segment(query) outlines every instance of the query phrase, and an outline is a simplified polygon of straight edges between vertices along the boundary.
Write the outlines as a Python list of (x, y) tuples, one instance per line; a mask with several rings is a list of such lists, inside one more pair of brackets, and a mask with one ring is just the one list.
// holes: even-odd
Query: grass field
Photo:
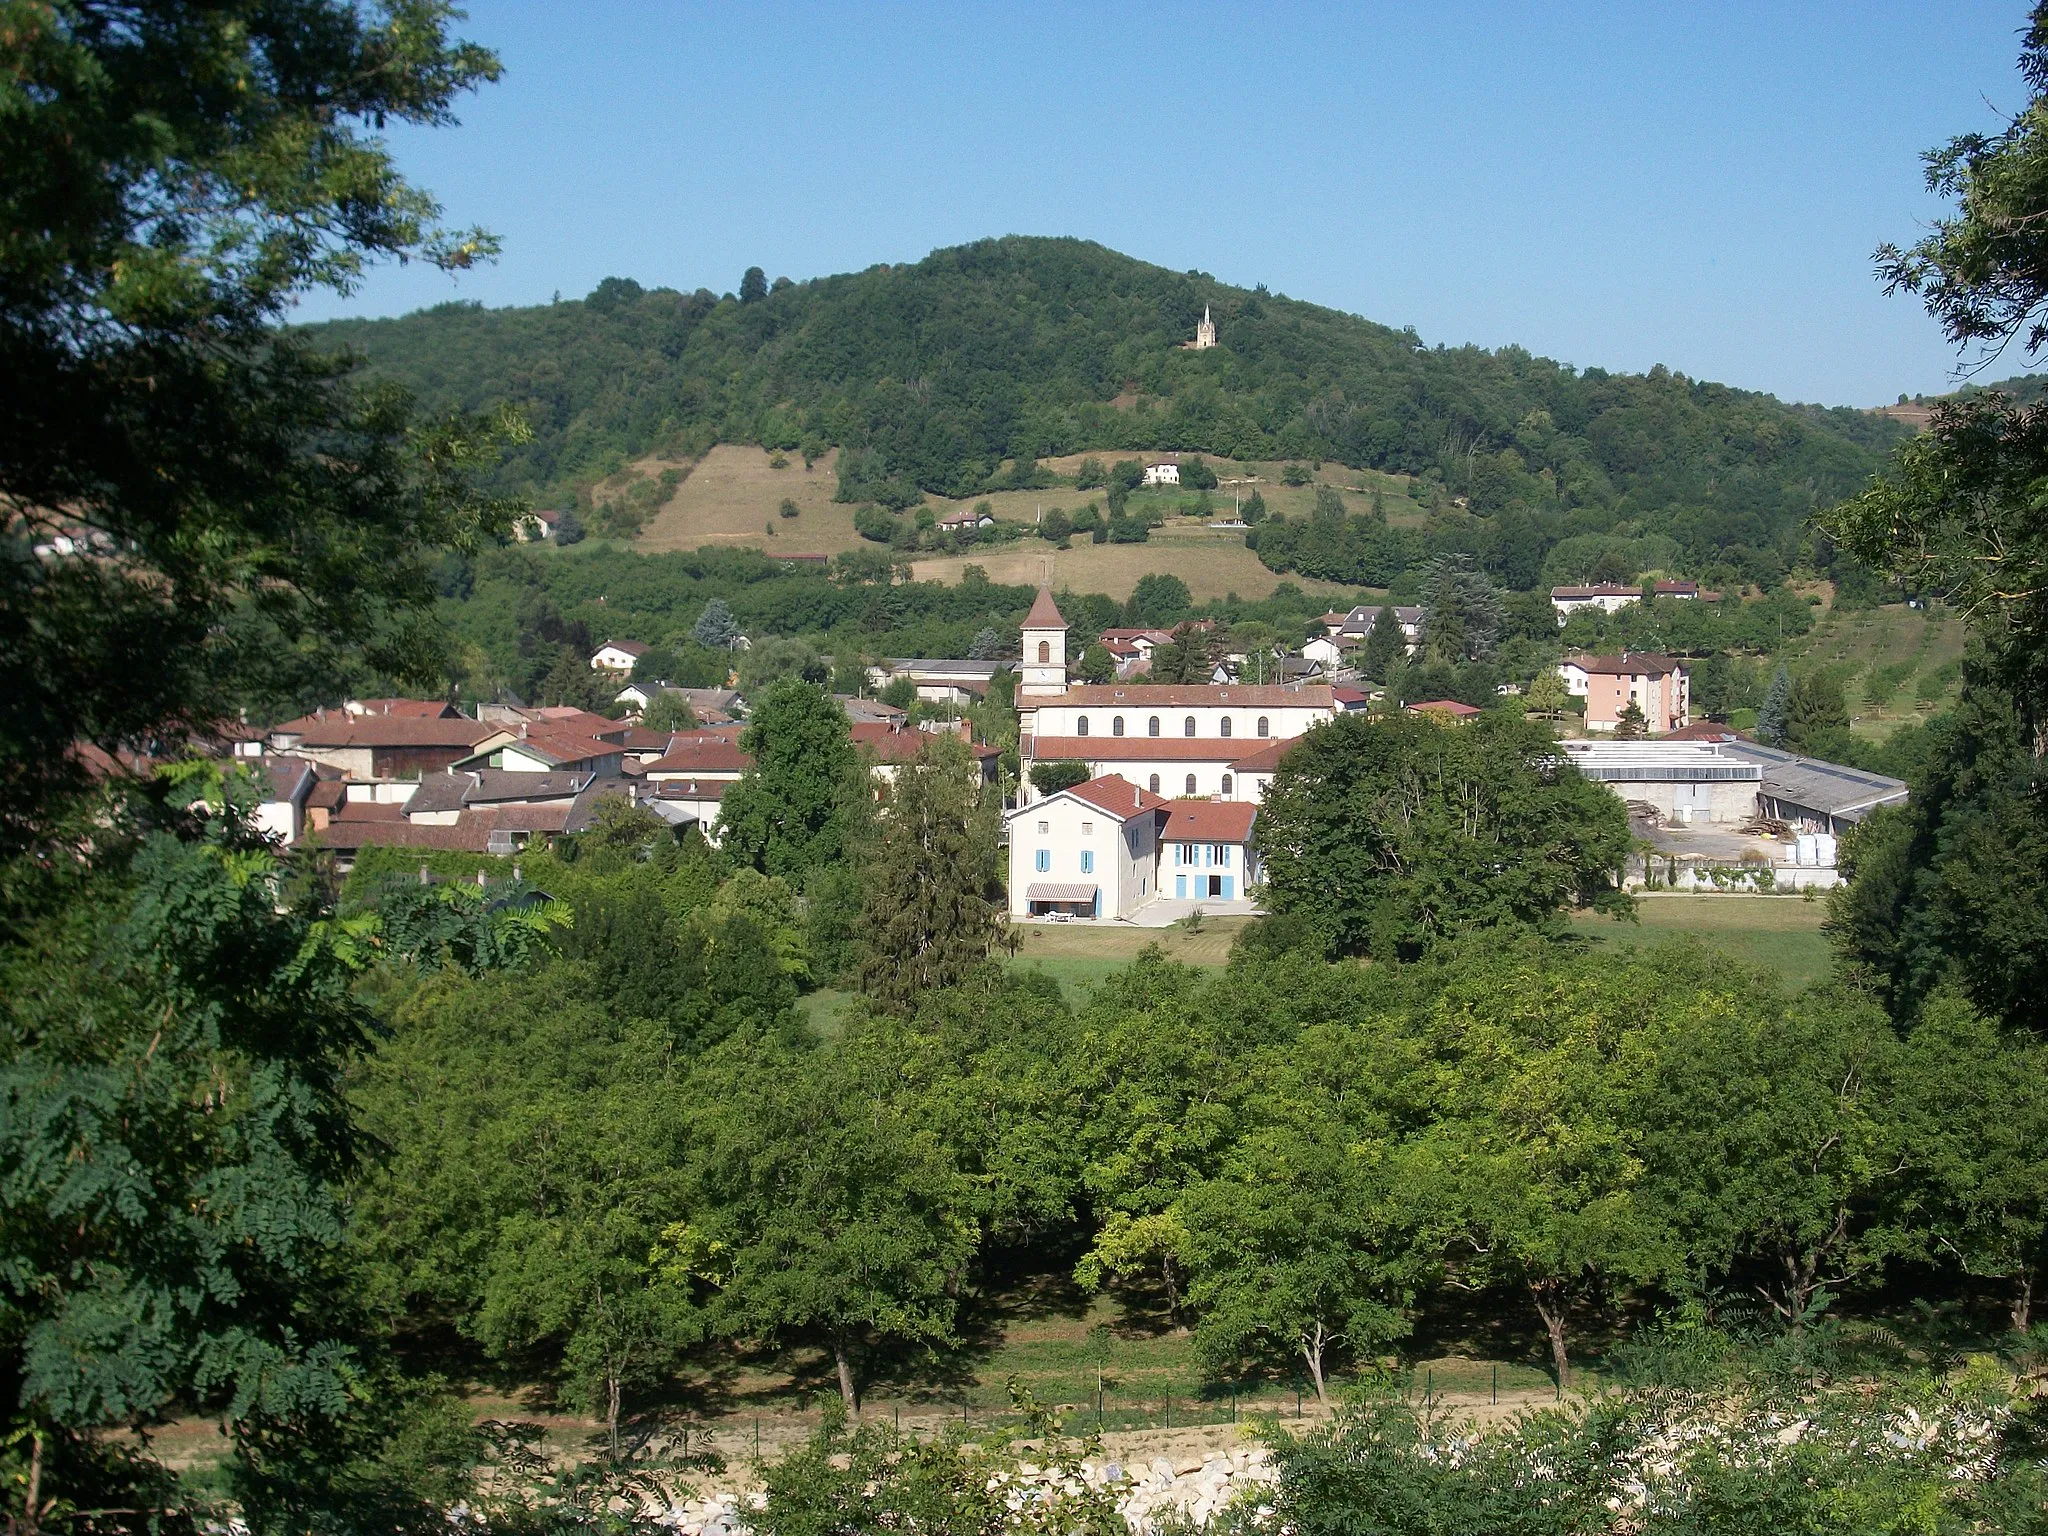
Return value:
[[(670, 500), (649, 519), (634, 547), (652, 552), (713, 546), (751, 547), (776, 552), (835, 554), (862, 547), (849, 505), (834, 502), (837, 454), (829, 453), (806, 470), (800, 455), (786, 455), (783, 469), (773, 468), (774, 455), (757, 447), (719, 444), (695, 465)], [(1143, 574), (1163, 570), (1182, 577), (1198, 601), (1230, 595), (1263, 596), (1282, 578), (1262, 566), (1237, 532), (1209, 530), (1200, 519), (1180, 518), (1176, 510), (1195, 493), (1140, 493), (1132, 497), (1133, 510), (1155, 509), (1170, 520), (1144, 545), (1093, 545), (1083, 539), (1064, 552), (1035, 538), (915, 562), (917, 578), (955, 582), (968, 564), (982, 565), (994, 581), (1033, 585), (1045, 578), (1049, 560), (1054, 584), (1124, 598)], [(1271, 510), (1304, 516), (1312, 508), (1318, 483), (1337, 486), (1356, 510), (1366, 510), (1377, 486), (1391, 518), (1399, 522), (1413, 510), (1403, 479), (1328, 465), (1305, 487), (1284, 486), (1280, 464), (1236, 465), (1217, 460), (1221, 477), (1258, 476), (1257, 487)], [(1063, 483), (1044, 490), (996, 492), (955, 502), (935, 497), (927, 503), (939, 518), (986, 500), (1003, 521), (1034, 523), (1043, 510), (1103, 502), (1102, 491), (1078, 492), (1070, 483), (1083, 457), (1155, 459), (1149, 454), (1097, 453), (1042, 461)], [(1210, 492), (1217, 518), (1229, 515), (1234, 497), (1255, 488), (1248, 484)], [(1334, 584), (1285, 577), (1312, 591), (1342, 598), (1355, 590)], [(778, 516), (784, 499), (799, 508), (793, 519)], [(650, 475), (666, 467), (651, 460), (637, 468)]]
[(1579, 915), (1572, 926), (1599, 946), (1619, 951), (1643, 949), (1679, 936), (1690, 936), (1744, 964), (1777, 969), (1796, 988), (1825, 979), (1830, 967), (1830, 949), (1821, 928), (1827, 909), (1825, 900), (1788, 896), (1650, 893), (1637, 898), (1638, 923), (1630, 924), (1591, 914)]
[(1083, 992), (1130, 963), (1143, 950), (1156, 944), (1169, 958), (1185, 964), (1220, 967), (1226, 963), (1230, 946), (1249, 918), (1210, 918), (1194, 933), (1182, 928), (1137, 928), (1124, 925), (1018, 925), (1019, 949), (1009, 963), (1012, 969), (1040, 971), (1058, 980), (1070, 1001), (1078, 1002)]
[(1952, 704), (1960, 689), (1960, 663), (1966, 638), (1964, 621), (1945, 610), (1914, 610), (1900, 604), (1870, 610), (1828, 611), (1799, 645), (1787, 649), (1795, 668), (1817, 665), (1832, 670), (1843, 685), (1856, 736), (1879, 741), (1905, 722), (1923, 719)]

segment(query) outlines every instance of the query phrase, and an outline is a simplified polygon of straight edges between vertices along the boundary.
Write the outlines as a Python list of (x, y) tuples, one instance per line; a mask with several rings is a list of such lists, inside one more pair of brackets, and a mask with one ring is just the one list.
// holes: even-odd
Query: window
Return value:
[(1185, 737), (1194, 737), (1196, 733), (1196, 720), (1193, 715), (1185, 717), (1183, 733)]
[(1267, 738), (1271, 735), (1268, 717), (1260, 716), (1257, 722), (1257, 735), (1261, 738)]
[(1160, 777), (1157, 773), (1150, 775), (1149, 784), (1149, 791), (1156, 794), (1160, 791)]
[(1161, 723), (1159, 717), (1153, 716), (1148, 719), (1148, 736), (1156, 738), (1161, 735)]
[(1045, 820), (1040, 820), (1037, 825), (1037, 830), (1039, 835), (1044, 836), (1049, 834), (1049, 821)]
[(1083, 849), (1080, 855), (1080, 866), (1082, 874), (1092, 874), (1094, 869), (1094, 855), (1092, 850)]
[(1035, 854), (1035, 869), (1039, 872), (1050, 872), (1050, 852), (1046, 849), (1038, 849)]
[(1186, 784), (1185, 793), (1192, 797), (1196, 792), (1196, 776), (1191, 773), (1186, 776)]
[(1089, 720), (1084, 714), (1077, 719), (1077, 736), (1084, 737), (1089, 736)]
[(1040, 664), (1046, 664), (1050, 662), (1050, 642), (1041, 640), (1037, 645), (1037, 659)]
[(1221, 780), (1221, 794), (1226, 797), (1231, 796), (1233, 789), (1233, 776), (1229, 774), (1224, 774)]
[(1228, 868), (1230, 863), (1230, 845), (1212, 845), (1211, 852), (1211, 864)]
[(1231, 721), (1227, 716), (1220, 721), (1220, 735), (1226, 738), (1231, 737), (1233, 728)]
[(1092, 836), (1094, 831), (1094, 826), (1092, 821), (1085, 821), (1081, 823), (1081, 834), (1085, 836)]
[(1112, 725), (1112, 736), (1121, 738), (1124, 734), (1124, 719), (1121, 715), (1113, 716)]

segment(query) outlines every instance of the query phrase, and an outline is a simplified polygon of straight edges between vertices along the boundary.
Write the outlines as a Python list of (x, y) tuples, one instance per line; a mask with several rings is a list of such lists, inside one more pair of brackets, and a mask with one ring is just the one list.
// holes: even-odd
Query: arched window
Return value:
[(1148, 719), (1148, 736), (1158, 738), (1161, 733), (1161, 723), (1159, 717), (1153, 716)]
[(1227, 716), (1220, 721), (1220, 733), (1222, 737), (1231, 737), (1233, 728), (1231, 721)]
[(1077, 735), (1081, 737), (1089, 736), (1089, 720), (1085, 715), (1079, 717), (1077, 721)]
[(1156, 794), (1160, 791), (1161, 780), (1159, 775), (1155, 773), (1150, 776), (1149, 783), (1149, 791)]
[(1046, 664), (1050, 662), (1050, 642), (1041, 640), (1038, 644), (1037, 651), (1037, 659), (1040, 664)]
[(1124, 719), (1121, 715), (1113, 716), (1112, 725), (1112, 736), (1121, 738), (1124, 734)]
[(1257, 722), (1257, 733), (1260, 738), (1266, 738), (1271, 735), (1268, 717), (1260, 716)]
[(1229, 797), (1233, 791), (1233, 776), (1227, 773), (1222, 776), (1221, 783), (1221, 794), (1225, 797)]
[(1196, 792), (1197, 781), (1195, 775), (1191, 773), (1186, 776), (1186, 784), (1185, 793), (1189, 796), (1193, 796)]
[(1193, 715), (1185, 717), (1183, 733), (1185, 737), (1194, 737), (1196, 733), (1196, 720)]

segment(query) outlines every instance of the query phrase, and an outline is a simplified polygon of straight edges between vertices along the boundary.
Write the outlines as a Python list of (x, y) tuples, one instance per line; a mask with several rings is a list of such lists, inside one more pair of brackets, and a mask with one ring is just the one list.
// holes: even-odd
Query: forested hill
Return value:
[[(310, 329), (317, 341), (351, 347), (434, 406), (513, 400), (529, 414), (536, 436), (503, 471), (507, 484), (550, 497), (656, 448), (694, 454), (721, 440), (796, 450), (838, 446), (844, 495), (903, 504), (921, 492), (965, 496), (986, 485), (1008, 460), (1090, 449), (1206, 452), (1231, 458), (1318, 459), (1441, 478), (1479, 514), (1518, 504), (1563, 521), (1554, 533), (1659, 532), (1689, 544), (1786, 545), (1809, 511), (1859, 487), (1903, 428), (1863, 412), (1802, 406), (1656, 369), (1642, 376), (1573, 369), (1515, 349), (1427, 347), (1418, 336), (1315, 305), (1165, 270), (1080, 240), (1012, 237), (935, 252), (921, 262), (777, 286), (749, 302), (608, 279), (583, 300), (495, 311), (454, 303), (394, 320), (337, 322)], [(1203, 351), (1183, 350), (1207, 304), (1213, 308), (1221, 344)]]

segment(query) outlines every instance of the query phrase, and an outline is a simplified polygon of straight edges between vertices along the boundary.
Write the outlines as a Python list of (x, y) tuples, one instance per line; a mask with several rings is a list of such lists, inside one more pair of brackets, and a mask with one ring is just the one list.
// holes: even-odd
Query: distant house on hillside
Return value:
[(1178, 486), (1180, 482), (1180, 466), (1176, 463), (1160, 463), (1147, 466), (1144, 471), (1143, 484), (1147, 486)]
[(629, 675), (640, 658), (651, 648), (640, 642), (628, 640), (613, 640), (599, 648), (590, 659), (591, 669)]
[(1661, 735), (1690, 725), (1689, 671), (1682, 663), (1668, 657), (1646, 653), (1626, 652), (1612, 657), (1573, 656), (1561, 661), (1556, 669), (1569, 693), (1587, 698), (1585, 722), (1589, 731), (1611, 732), (1619, 726), (1621, 714), (1632, 701), (1640, 711), (1650, 732)]
[(950, 514), (937, 520), (936, 527), (941, 531), (950, 531), (954, 532), (994, 526), (996, 520), (991, 514), (979, 512), (971, 509)]
[(1611, 614), (1642, 600), (1641, 588), (1620, 584), (1554, 586), (1550, 596), (1561, 626), (1574, 614), (1585, 609), (1596, 609)]

